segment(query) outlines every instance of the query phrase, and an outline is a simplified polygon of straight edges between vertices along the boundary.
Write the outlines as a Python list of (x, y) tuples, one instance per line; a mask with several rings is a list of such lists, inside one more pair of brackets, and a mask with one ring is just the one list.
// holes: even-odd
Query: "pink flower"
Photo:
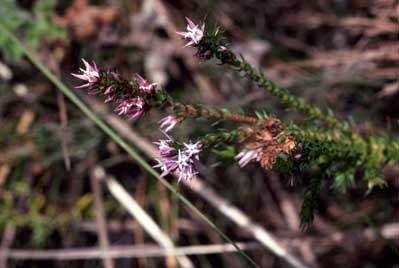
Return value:
[(224, 52), (228, 50), (228, 48), (224, 46), (220, 46), (218, 50), (220, 52)]
[(171, 115), (164, 118), (159, 121), (160, 124), (160, 128), (162, 131), (167, 133), (168, 132), (174, 128), (176, 124), (177, 124), (183, 120), (181, 119), (183, 118)]
[(108, 95), (114, 93), (115, 89), (113, 86), (109, 86), (109, 88), (108, 86), (104, 92), (104, 95)]
[(184, 143), (185, 148), (183, 150), (179, 150), (178, 153), (178, 157), (176, 161), (178, 165), (179, 175), (178, 181), (179, 183), (181, 179), (191, 180), (194, 176), (198, 174), (198, 173), (195, 168), (194, 164), (194, 160), (199, 160), (199, 155), (201, 151), (202, 145), (199, 141), (195, 143)]
[(259, 161), (262, 150), (262, 148), (259, 148), (255, 149), (245, 150), (236, 155), (235, 158), (235, 159), (240, 161), (239, 162), (240, 167), (244, 167), (246, 165), (252, 160), (256, 159), (256, 161)]
[(171, 139), (167, 136), (170, 140), (159, 140), (159, 142), (153, 142), (159, 146), (159, 155), (164, 158), (155, 160), (159, 163), (153, 167), (160, 167), (162, 172), (161, 176), (165, 176), (175, 171), (179, 172), (178, 183), (182, 179), (190, 180), (198, 173), (195, 168), (194, 164), (195, 160), (199, 160), (199, 155), (202, 146), (200, 142), (192, 143), (184, 143), (184, 148), (176, 150), (175, 148), (170, 145)]
[(116, 112), (120, 115), (127, 115), (132, 119), (138, 118), (144, 114), (144, 109), (145, 103), (144, 99), (139, 97), (135, 98), (123, 97), (123, 98), (115, 100), (117, 107), (116, 105), (115, 112)]
[(115, 94), (114, 94), (116, 90), (116, 88), (112, 86), (110, 86), (106, 88), (103, 94), (107, 96), (107, 97), (104, 102), (104, 103), (108, 103), (114, 101), (115, 99)]
[(178, 181), (179, 182), (183, 179), (190, 180), (198, 173), (195, 168), (194, 166), (194, 162), (191, 156), (185, 151), (178, 150), (178, 158), (176, 162), (178, 167), (179, 172), (179, 176)]
[(184, 153), (190, 157), (191, 159), (192, 157), (195, 158), (197, 160), (199, 160), (199, 154), (201, 151), (202, 145), (198, 140), (197, 142), (193, 144), (194, 143), (184, 143), (185, 148)]
[(111, 75), (112, 77), (115, 81), (120, 82), (121, 82), (119, 74), (113, 71), (112, 70)]
[(149, 94), (153, 93), (154, 90), (157, 84), (155, 83), (150, 83), (147, 81), (142, 77), (138, 74), (136, 74), (136, 81), (138, 82), (139, 86), (139, 88), (145, 92), (145, 93)]
[(176, 32), (177, 34), (181, 36), (185, 39), (189, 39), (190, 41), (183, 47), (187, 47), (190, 46), (194, 44), (198, 44), (204, 36), (205, 24), (199, 25), (201, 24), (196, 25), (187, 17), (186, 16), (187, 26), (187, 31), (185, 32)]
[(174, 155), (172, 154), (176, 149), (171, 145), (173, 141), (171, 140), (169, 136), (165, 135), (169, 138), (167, 139), (161, 139), (157, 142), (152, 142), (158, 146), (159, 154), (162, 157), (171, 157)]
[(166, 158), (161, 160), (159, 159), (154, 159), (159, 163), (156, 165), (152, 167), (160, 168), (162, 172), (161, 175), (163, 177), (169, 174), (175, 170), (178, 166), (178, 165), (175, 160), (168, 158)]
[(107, 103), (115, 101), (115, 96), (114, 95), (110, 95), (112, 96), (108, 96), (105, 100), (104, 103)]
[(75, 88), (82, 88), (89, 87), (93, 86), (94, 83), (98, 82), (98, 81), (100, 77), (100, 73), (98, 68), (94, 61), (93, 60), (93, 65), (90, 65), (86, 60), (82, 59), (83, 62), (85, 66), (85, 68), (86, 69), (80, 68), (81, 74), (76, 74), (72, 73), (72, 75), (79, 79), (80, 79), (87, 82), (87, 83), (77, 87)]
[(152, 142), (158, 146), (159, 154), (162, 158), (163, 159), (154, 159), (159, 163), (153, 167), (159, 167), (162, 171), (161, 176), (165, 176), (177, 169), (178, 165), (176, 161), (175, 162), (176, 156), (176, 149), (173, 145), (173, 141), (171, 137), (169, 137), (166, 133), (162, 133), (166, 136), (166, 139), (161, 139), (160, 138), (158, 142)]

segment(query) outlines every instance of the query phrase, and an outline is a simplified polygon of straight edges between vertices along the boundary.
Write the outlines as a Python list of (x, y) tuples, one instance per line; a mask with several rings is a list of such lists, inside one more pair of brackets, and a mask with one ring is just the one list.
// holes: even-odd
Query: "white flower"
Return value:
[(194, 166), (194, 162), (190, 155), (185, 151), (178, 150), (178, 158), (176, 162), (178, 166), (179, 174), (178, 183), (182, 179), (190, 180), (198, 173), (195, 168)]
[(184, 145), (186, 149), (183, 151), (190, 157), (194, 156), (198, 156), (198, 155), (201, 151), (202, 144), (198, 141), (197, 142), (193, 144), (194, 143), (184, 143)]
[(200, 25), (200, 24), (197, 25), (192, 22), (188, 17), (186, 17), (187, 25), (187, 31), (185, 32), (176, 32), (177, 34), (181, 36), (185, 39), (190, 39), (190, 41), (183, 47), (187, 47), (190, 46), (194, 44), (198, 44), (204, 36), (205, 24)]

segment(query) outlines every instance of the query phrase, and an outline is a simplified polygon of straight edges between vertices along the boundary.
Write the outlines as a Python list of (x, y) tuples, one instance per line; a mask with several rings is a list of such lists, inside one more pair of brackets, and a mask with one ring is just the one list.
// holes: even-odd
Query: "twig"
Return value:
[[(105, 214), (103, 205), (101, 185), (100, 183), (102, 171), (97, 168), (94, 168), (91, 173), (90, 179), (96, 213), (97, 231), (99, 240), (100, 248), (105, 251), (109, 248), (110, 244), (108, 238)], [(111, 258), (104, 258), (103, 260), (104, 268), (114, 268), (114, 263)]]
[[(139, 205), (143, 206), (146, 202), (145, 201), (146, 195), (145, 191), (146, 185), (146, 177), (144, 176), (140, 176), (137, 183), (136, 184), (136, 190), (134, 196)], [(134, 235), (134, 243), (137, 244), (144, 244), (145, 242), (144, 237), (144, 233), (143, 229), (139, 224), (135, 224), (133, 231)], [(144, 268), (148, 267), (148, 263), (146, 258), (139, 258), (138, 261), (138, 267), (140, 268)], [(176, 262), (176, 258), (169, 258), (171, 259), (175, 262)]]
[[(175, 247), (174, 246), (172, 241), (167, 234), (163, 232), (160, 228), (155, 222), (143, 209), (116, 180), (112, 177), (106, 175), (104, 169), (100, 167), (96, 167), (96, 169), (102, 179), (105, 183), (110, 192), (114, 197), (141, 225), (146, 232), (160, 245), (169, 251), (173, 251)], [(185, 256), (181, 256), (176, 258), (182, 268), (193, 268), (194, 266), (190, 260)]]
[[(360, 242), (368, 241), (372, 242), (380, 238), (388, 240), (399, 240), (399, 222), (393, 222), (391, 223), (387, 223), (380, 227), (376, 228), (370, 228), (360, 229), (356, 228), (343, 231), (333, 231), (325, 235), (319, 235), (315, 236), (307, 234), (305, 237), (303, 233), (292, 232), (287, 235), (280, 235), (278, 239), (285, 242), (283, 243), (290, 243), (289, 239), (308, 239), (314, 247), (321, 244), (332, 245), (334, 243), (342, 245), (345, 242), (356, 236), (361, 238)], [(110, 221), (107, 227), (109, 231), (117, 232), (124, 231), (130, 231), (136, 228), (136, 222), (130, 221), (125, 222), (115, 221)], [(179, 220), (179, 228), (193, 232), (198, 232), (199, 227), (192, 226), (196, 223), (194, 222), (183, 220)], [(85, 232), (96, 232), (95, 227), (95, 223), (91, 222), (82, 222), (77, 224), (76, 227)]]
[[(167, 221), (175, 216), (171, 213), (171, 208), (170, 201), (168, 197), (166, 188), (160, 183), (158, 181), (157, 186), (157, 190), (159, 194), (159, 199), (157, 202), (160, 207), (160, 218), (161, 226), (165, 229), (172, 235), (171, 230), (171, 222), (169, 225)], [(176, 266), (175, 259), (170, 257), (166, 259), (166, 268), (175, 268)]]
[(67, 171), (70, 171), (71, 167), (71, 163), (69, 153), (68, 145), (66, 135), (65, 135), (67, 127), (68, 121), (67, 110), (64, 96), (61, 92), (57, 91), (57, 101), (59, 109), (59, 115), (61, 123), (60, 130), (61, 144), (64, 161), (65, 167)]
[[(132, 231), (136, 230), (139, 226), (136, 221), (128, 219), (130, 220), (117, 221), (119, 220), (107, 220), (107, 227), (109, 232)], [(185, 219), (174, 219), (175, 223), (177, 229), (185, 231), (192, 233), (198, 233), (200, 232), (198, 223)], [(96, 232), (96, 227), (94, 222), (88, 221), (84, 221), (82, 222), (74, 224), (74, 227), (85, 232)]]
[[(175, 256), (198, 255), (215, 254), (231, 252), (236, 252), (235, 247), (229, 244), (216, 244), (212, 245), (205, 245), (191, 246), (177, 247), (172, 250), (156, 246), (113, 246), (106, 250), (98, 248), (58, 249), (60, 250), (25, 250), (11, 249), (2, 253), (6, 258), (13, 259), (45, 260), (80, 260), (102, 258), (130, 258), (153, 257)], [(244, 250), (252, 250), (259, 249), (259, 245), (253, 242), (251, 243), (237, 243), (238, 246)]]
[(12, 242), (14, 239), (16, 231), (15, 226), (11, 226), (10, 224), (5, 227), (2, 239), (0, 246), (0, 268), (7, 268), (7, 254), (12, 243)]

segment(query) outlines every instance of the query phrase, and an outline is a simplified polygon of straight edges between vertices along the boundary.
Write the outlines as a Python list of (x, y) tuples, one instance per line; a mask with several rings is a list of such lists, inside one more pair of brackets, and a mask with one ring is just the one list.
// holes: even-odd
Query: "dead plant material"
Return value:
[(11, 168), (9, 164), (5, 164), (0, 166), (0, 192), (2, 188), (6, 181), (9, 174), (11, 170)]
[(293, 137), (285, 134), (284, 130), (282, 128), (281, 122), (277, 119), (266, 119), (261, 121), (257, 124), (255, 129), (253, 133), (251, 133), (252, 139), (251, 137), (248, 143), (248, 147), (252, 149), (257, 149), (262, 148), (258, 157), (258, 161), (264, 169), (268, 170), (272, 169), (277, 160), (279, 155), (283, 153), (290, 156), (292, 150), (295, 148), (296, 144)]
[(30, 110), (25, 110), (27, 111), (24, 111), (18, 124), (16, 130), (17, 134), (24, 134), (28, 132), (29, 128), (33, 122), (35, 116), (34, 112)]
[(97, 35), (99, 28), (103, 26), (111, 23), (115, 20), (117, 13), (117, 9), (114, 7), (106, 7), (106, 8), (89, 5), (87, 0), (74, 0), (72, 4), (66, 11), (64, 16), (54, 18), (55, 23), (68, 29), (76, 39), (80, 41), (85, 40)]

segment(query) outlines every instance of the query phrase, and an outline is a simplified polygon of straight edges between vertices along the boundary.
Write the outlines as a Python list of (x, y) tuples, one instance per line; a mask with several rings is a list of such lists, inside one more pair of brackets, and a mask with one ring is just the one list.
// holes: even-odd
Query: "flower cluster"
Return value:
[(115, 112), (117, 112), (119, 116), (120, 115), (126, 115), (131, 119), (133, 119), (141, 117), (145, 111), (145, 104), (146, 104), (143, 98), (138, 97), (134, 98), (130, 98), (129, 96), (125, 96), (123, 97), (114, 101), (116, 105)]
[(161, 176), (165, 176), (177, 170), (179, 174), (178, 183), (182, 179), (190, 180), (198, 173), (195, 168), (194, 163), (195, 160), (199, 161), (199, 155), (201, 151), (202, 146), (200, 142), (192, 143), (183, 143), (182, 148), (177, 149), (174, 141), (170, 137), (166, 135), (167, 139), (161, 139), (157, 142), (153, 142), (158, 146), (160, 158), (155, 160), (159, 163), (153, 167), (160, 168), (162, 172)]
[[(196, 108), (176, 102), (164, 92), (160, 92), (155, 83), (150, 83), (138, 74), (134, 74), (133, 81), (127, 80), (114, 71), (101, 71), (94, 62), (90, 65), (86, 60), (82, 60), (85, 67), (80, 69), (81, 73), (72, 75), (86, 83), (77, 87), (87, 89), (89, 94), (96, 94), (105, 96), (105, 103), (111, 103), (115, 106), (114, 111), (120, 115), (126, 115), (130, 118), (135, 119), (142, 117), (150, 107), (154, 107), (153, 102), (158, 95), (167, 96), (161, 100), (160, 104), (168, 102), (175, 114), (166, 116), (159, 121), (159, 128), (166, 137), (154, 143), (158, 146), (160, 158), (155, 160), (159, 163), (154, 166), (160, 168), (163, 176), (178, 170), (179, 175), (178, 182), (182, 179), (191, 180), (197, 173), (194, 164), (203, 148), (204, 143), (207, 146), (221, 142), (228, 142), (233, 141), (231, 137), (240, 135), (223, 134), (207, 135), (201, 138), (201, 142), (191, 143), (179, 143), (172, 140), (168, 133), (187, 116), (202, 117), (210, 117), (220, 119), (232, 120), (243, 123), (256, 124), (256, 130), (251, 132), (250, 136), (252, 137), (248, 143), (248, 148), (239, 153), (236, 157), (241, 167), (247, 165), (250, 161), (255, 160), (268, 169), (272, 167), (276, 160), (279, 153), (283, 152), (288, 154), (295, 144), (291, 136), (282, 141), (278, 138), (282, 135), (279, 122), (271, 120), (262, 120), (260, 124), (256, 118), (240, 115), (236, 115), (218, 111), (212, 111), (202, 108)], [(204, 26), (195, 25), (191, 20), (187, 18), (188, 25), (186, 33), (180, 33), (184, 38), (192, 40), (188, 44), (196, 44), (202, 40)]]
[(266, 169), (271, 169), (277, 160), (280, 153), (283, 153), (289, 155), (296, 145), (294, 139), (290, 136), (282, 137), (284, 133), (281, 128), (279, 120), (263, 120), (258, 123), (255, 130), (251, 134), (252, 138), (248, 142), (248, 149), (245, 149), (235, 156), (235, 159), (239, 161), (240, 167), (243, 167), (253, 160), (260, 163), (261, 166)]
[(106, 98), (104, 102), (107, 103), (113, 103), (115, 107), (115, 112), (121, 115), (126, 115), (131, 119), (139, 118), (151, 107), (147, 100), (156, 93), (156, 83), (150, 83), (138, 74), (135, 75), (133, 83), (124, 79), (117, 73), (113, 71), (103, 72), (105, 71), (100, 71), (94, 61), (91, 66), (86, 60), (82, 59), (86, 69), (80, 68), (81, 74), (71, 74), (75, 77), (86, 82), (86, 83), (75, 88), (84, 88), (88, 90), (88, 94), (92, 95), (97, 94), (104, 95)]

